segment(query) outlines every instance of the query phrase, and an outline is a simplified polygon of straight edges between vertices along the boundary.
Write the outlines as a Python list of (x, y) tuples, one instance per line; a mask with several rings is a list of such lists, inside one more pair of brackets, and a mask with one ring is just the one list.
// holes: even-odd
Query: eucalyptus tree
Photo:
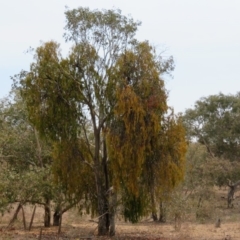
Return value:
[(159, 75), (164, 72), (161, 63), (154, 52), (154, 48), (149, 45), (148, 42), (142, 42), (123, 54), (117, 62), (115, 74), (121, 79), (117, 85), (117, 102), (114, 113), (107, 136), (112, 169), (117, 173), (112, 176), (114, 187), (118, 188), (120, 184), (124, 192), (123, 202), (125, 218), (135, 222), (145, 213), (145, 207), (150, 204), (153, 216), (156, 215), (156, 199), (160, 199), (164, 189), (170, 190), (183, 178), (184, 160), (184, 155), (186, 150), (185, 133), (180, 120), (172, 113), (167, 113), (169, 109), (167, 105), (167, 96), (163, 81)]
[(217, 95), (212, 95), (201, 99), (195, 103), (195, 108), (186, 110), (184, 117), (188, 135), (190, 139), (194, 138), (206, 146), (208, 151), (212, 156), (221, 157), (231, 160), (231, 161), (238, 160), (240, 155), (240, 150), (239, 146), (240, 140), (240, 94), (238, 93), (234, 95), (225, 95), (221, 93)]
[[(77, 188), (82, 190), (82, 195), (91, 197), (93, 205), (92, 212), (96, 210), (99, 216), (98, 227), (98, 235), (104, 235), (109, 233), (114, 236), (114, 204), (117, 192), (121, 192), (126, 210), (130, 209), (130, 220), (134, 221), (139, 219), (139, 213), (143, 214), (143, 207), (133, 208), (137, 201), (142, 206), (143, 197), (139, 197), (141, 189), (145, 189), (143, 193), (150, 193), (146, 183), (151, 173), (150, 168), (146, 170), (149, 165), (154, 169), (154, 164), (150, 163), (152, 158), (156, 159), (160, 172), (155, 171), (154, 178), (163, 180), (161, 186), (168, 184), (169, 179), (171, 187), (182, 179), (184, 166), (185, 143), (183, 129), (180, 122), (173, 117), (168, 121), (166, 115), (169, 109), (167, 105), (167, 95), (161, 75), (170, 72), (174, 67), (172, 58), (164, 60), (156, 54), (155, 49), (147, 42), (138, 42), (134, 37), (140, 22), (135, 22), (132, 18), (123, 16), (119, 10), (91, 11), (85, 7), (66, 11), (65, 40), (74, 43), (67, 57), (61, 56), (60, 45), (53, 41), (44, 43), (36, 49), (35, 58), (28, 71), (22, 71), (15, 79), (27, 106), (30, 121), (36, 128), (42, 136), (53, 141), (54, 147), (54, 171), (56, 179), (64, 185), (72, 194)], [(152, 192), (161, 187), (156, 184), (151, 184)], [(160, 146), (162, 151), (158, 151)]]
[[(228, 185), (230, 189), (228, 197), (228, 205), (231, 205), (234, 193), (238, 184), (240, 167), (239, 169), (240, 147), (240, 93), (225, 95), (221, 93), (217, 95), (213, 95), (203, 98), (196, 102), (195, 107), (186, 111), (184, 115), (184, 123), (186, 127), (189, 140), (197, 141), (201, 144), (205, 146), (211, 159), (208, 164), (210, 165), (214, 163), (215, 167), (213, 174), (217, 185)], [(230, 179), (232, 182), (228, 182)]]

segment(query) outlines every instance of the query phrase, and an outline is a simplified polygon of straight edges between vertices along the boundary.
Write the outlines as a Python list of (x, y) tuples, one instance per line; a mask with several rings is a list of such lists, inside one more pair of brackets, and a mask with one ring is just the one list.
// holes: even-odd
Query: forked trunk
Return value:
[(157, 213), (154, 211), (152, 211), (152, 215), (153, 221), (156, 221), (154, 222), (158, 221)]
[(237, 188), (240, 184), (240, 180), (235, 183), (231, 183), (230, 179), (228, 184), (227, 184), (229, 188), (227, 200), (228, 200), (228, 208), (231, 207), (233, 207), (233, 201), (235, 192), (237, 189)]
[(57, 209), (56, 209), (53, 216), (53, 226), (59, 226), (60, 224), (61, 214), (59, 210)]

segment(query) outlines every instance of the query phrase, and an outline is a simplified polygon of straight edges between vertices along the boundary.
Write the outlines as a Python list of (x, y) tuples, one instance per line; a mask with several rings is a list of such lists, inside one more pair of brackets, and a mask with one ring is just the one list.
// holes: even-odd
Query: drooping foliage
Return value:
[(91, 195), (92, 193), (91, 191), (94, 185), (94, 176), (92, 170), (91, 162), (91, 157), (87, 155), (89, 154), (88, 149), (86, 149), (86, 144), (82, 142), (82, 139), (74, 141), (61, 141), (61, 143), (54, 144), (52, 155), (55, 160), (53, 163), (53, 171), (55, 178), (56, 183), (61, 183), (62, 187), (70, 194), (74, 194), (74, 193), (78, 192), (78, 196), (82, 197), (85, 193)]
[[(167, 117), (167, 96), (163, 81), (160, 77), (161, 72), (160, 64), (157, 60), (152, 47), (146, 41), (136, 46), (133, 50), (126, 53), (120, 58), (117, 64), (117, 75), (121, 80), (118, 85), (116, 93), (116, 106), (114, 109), (114, 116), (107, 136), (112, 169), (116, 172), (113, 177), (113, 182), (117, 189), (121, 184), (126, 194), (125, 203), (125, 218), (137, 220), (142, 215), (138, 213), (144, 214), (144, 209), (148, 206), (143, 204), (143, 198), (150, 193), (157, 193), (161, 189), (172, 189), (179, 182), (183, 179), (184, 171), (184, 156), (186, 151), (185, 132), (179, 120), (176, 120), (172, 114)], [(135, 212), (137, 205), (139, 212)], [(134, 207), (131, 210), (130, 206)]]
[[(54, 142), (53, 162), (55, 177), (72, 193), (79, 190), (86, 195), (91, 193), (97, 203), (97, 209), (99, 216), (98, 233), (105, 236), (111, 227), (109, 219), (113, 219), (109, 204), (110, 199), (109, 190), (113, 185), (115, 194), (120, 193), (124, 200), (126, 217), (132, 221), (136, 221), (145, 213), (149, 203), (144, 195), (151, 193), (154, 199), (160, 196), (155, 193), (162, 188), (171, 188), (182, 179), (184, 164), (185, 145), (184, 134), (180, 121), (172, 115), (168, 117), (167, 95), (161, 75), (171, 72), (174, 66), (172, 58), (164, 60), (157, 55), (155, 49), (147, 42), (138, 42), (134, 37), (139, 23), (130, 18), (123, 16), (120, 11), (116, 10), (91, 11), (87, 8), (81, 8), (66, 11), (67, 23), (65, 37), (67, 41), (72, 41), (73, 45), (67, 57), (61, 56), (59, 45), (54, 42), (46, 42), (36, 49), (35, 60), (31, 65), (29, 72), (22, 72), (18, 77), (19, 88), (26, 103), (30, 120), (43, 137), (50, 139)], [(149, 181), (150, 174), (154, 176), (153, 181)], [(162, 181), (165, 177), (170, 179)]]
[[(36, 127), (41, 134), (52, 139), (69, 138), (76, 135), (78, 125), (77, 121), (79, 120), (77, 113), (77, 103), (79, 100), (79, 95), (76, 90), (78, 86), (72, 78), (69, 78), (70, 65), (67, 61), (61, 58), (59, 46), (56, 42), (48, 42), (36, 49), (35, 62), (31, 64), (29, 72), (24, 77), (24, 81), (22, 81), (22, 86), (21, 93), (26, 102), (27, 108), (29, 115), (29, 119)], [(67, 117), (68, 121), (65, 121)]]
[(184, 178), (185, 162), (185, 154), (187, 149), (187, 145), (185, 139), (185, 130), (182, 125), (182, 121), (180, 117), (176, 117), (171, 114), (165, 118), (165, 122), (164, 122), (162, 131), (160, 132), (158, 149), (156, 149), (155, 153), (157, 158), (161, 159), (159, 170), (158, 174), (159, 179), (159, 184), (168, 188), (171, 189)]
[[(138, 44), (133, 51), (129, 51), (122, 55), (117, 63), (116, 69), (116, 76), (120, 79), (116, 93), (116, 106), (114, 109), (114, 116), (108, 136), (108, 142), (111, 143), (110, 154), (114, 160), (113, 163), (113, 168), (116, 167), (116, 171), (123, 176), (120, 171), (124, 171), (127, 177), (126, 182), (130, 185), (128, 189), (136, 193), (136, 186), (134, 186), (139, 175), (142, 170), (142, 166), (147, 155), (151, 154), (154, 138), (156, 140), (160, 130), (162, 117), (167, 110), (166, 98), (167, 98), (163, 82), (159, 77), (160, 73), (158, 68), (159, 64), (154, 57), (152, 50), (147, 42)], [(124, 168), (130, 169), (130, 172), (125, 170)]]
[(139, 192), (138, 196), (125, 190), (123, 193), (122, 201), (123, 205), (123, 214), (125, 221), (129, 221), (133, 223), (137, 223), (141, 218), (141, 217), (145, 216), (149, 213), (149, 209), (146, 207), (149, 206), (149, 195), (146, 194), (146, 192), (140, 189)]
[[(28, 120), (28, 113), (26, 110), (26, 105), (17, 90), (11, 92), (7, 98), (1, 100), (0, 105), (0, 160), (1, 164), (0, 177), (0, 210), (3, 214), (8, 210), (12, 209), (12, 206), (17, 202), (23, 206), (26, 204), (37, 204), (48, 208), (50, 215), (52, 210), (61, 209), (62, 213), (66, 212), (80, 202), (83, 198), (84, 193), (90, 192), (89, 189), (94, 180), (89, 177), (87, 173), (87, 167), (79, 169), (79, 165), (77, 161), (73, 161), (78, 157), (77, 147), (82, 149), (85, 144), (70, 142), (68, 143), (75, 147), (71, 147), (71, 152), (67, 152), (64, 156), (60, 150), (67, 151), (66, 147), (61, 149), (61, 145), (57, 145), (53, 150), (51, 141), (44, 139), (40, 139), (38, 132)], [(82, 206), (91, 201), (93, 207), (89, 210), (96, 211), (96, 201), (92, 194), (85, 197), (85, 202), (82, 201)], [(70, 176), (65, 173), (67, 164), (75, 175)], [(51, 215), (49, 218), (44, 219), (44, 226), (50, 226)], [(60, 171), (55, 176), (55, 182), (53, 176), (53, 169), (55, 172)], [(78, 185), (73, 185), (77, 180), (81, 180)], [(65, 160), (67, 154), (72, 156)], [(61, 160), (62, 165), (59, 166)], [(62, 167), (63, 163), (66, 166)]]

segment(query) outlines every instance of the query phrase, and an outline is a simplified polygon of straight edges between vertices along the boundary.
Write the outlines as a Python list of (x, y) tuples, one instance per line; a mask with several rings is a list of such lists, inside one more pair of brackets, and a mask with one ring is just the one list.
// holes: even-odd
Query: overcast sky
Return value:
[(164, 55), (174, 57), (176, 68), (173, 74), (173, 78), (166, 79), (166, 87), (169, 92), (169, 105), (175, 108), (175, 112), (183, 112), (188, 108), (193, 107), (196, 100), (203, 96), (207, 96), (221, 92), (225, 94), (234, 94), (240, 90), (240, 0), (150, 0), (146, 1), (140, 0), (47, 0), (1, 0), (0, 13), (0, 98), (7, 96), (12, 84), (10, 76), (19, 73), (21, 69), (28, 70), (33, 56), (25, 52), (30, 46), (36, 48), (43, 41), (55, 40), (60, 43), (63, 51), (67, 52), (68, 48), (62, 36), (64, 32), (65, 20), (64, 12), (66, 4), (70, 9), (82, 6), (92, 9), (104, 9), (119, 8), (125, 16), (129, 14), (136, 20), (143, 22), (137, 34), (138, 40), (148, 40), (161, 51), (165, 49)]

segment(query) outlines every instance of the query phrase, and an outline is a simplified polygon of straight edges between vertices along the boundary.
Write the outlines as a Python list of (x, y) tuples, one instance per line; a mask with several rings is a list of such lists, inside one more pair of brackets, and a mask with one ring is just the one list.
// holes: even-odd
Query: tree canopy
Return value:
[(238, 93), (235, 95), (225, 95), (221, 93), (220, 94), (207, 97), (203, 98), (196, 102), (194, 109), (188, 109), (185, 114), (185, 120), (186, 126), (188, 130), (188, 135), (190, 139), (194, 138), (205, 145), (210, 153), (217, 157), (222, 157), (226, 158), (230, 160), (238, 160), (240, 156), (240, 150), (239, 146), (240, 140), (240, 94)]
[(221, 93), (220, 94), (202, 98), (196, 102), (195, 107), (186, 111), (184, 117), (184, 121), (187, 131), (188, 139), (191, 141), (197, 141), (205, 146), (209, 155), (215, 163), (215, 171), (216, 183), (220, 186), (227, 183), (230, 178), (233, 181), (239, 180), (239, 175), (240, 167), (239, 169), (240, 146), (240, 97), (239, 93), (232, 95), (225, 95)]
[[(53, 167), (56, 178), (67, 186), (70, 191), (82, 188), (86, 195), (92, 193), (95, 198), (95, 207), (99, 216), (98, 229), (99, 235), (114, 234), (114, 212), (116, 196), (120, 197), (127, 210), (131, 211), (125, 214), (132, 221), (137, 221), (142, 214), (146, 213), (147, 206), (154, 208), (155, 202), (160, 195), (161, 189), (170, 189), (183, 179), (186, 145), (184, 131), (180, 118), (169, 112), (167, 104), (167, 93), (161, 76), (173, 70), (174, 66), (172, 58), (164, 60), (156, 53), (156, 49), (150, 45), (148, 41), (140, 42), (135, 39), (135, 34), (140, 23), (135, 21), (131, 18), (123, 16), (119, 10), (92, 11), (87, 8), (79, 8), (66, 11), (65, 39), (73, 44), (67, 57), (62, 57), (60, 49), (60, 45), (53, 41), (44, 43), (36, 49), (34, 58), (29, 71), (22, 71), (16, 78), (16, 85), (19, 89), (26, 104), (30, 121), (36, 128), (42, 137), (51, 140), (54, 146), (53, 155), (54, 160)], [(144, 201), (143, 194), (150, 194), (152, 201)], [(137, 202), (140, 207), (135, 208)]]

